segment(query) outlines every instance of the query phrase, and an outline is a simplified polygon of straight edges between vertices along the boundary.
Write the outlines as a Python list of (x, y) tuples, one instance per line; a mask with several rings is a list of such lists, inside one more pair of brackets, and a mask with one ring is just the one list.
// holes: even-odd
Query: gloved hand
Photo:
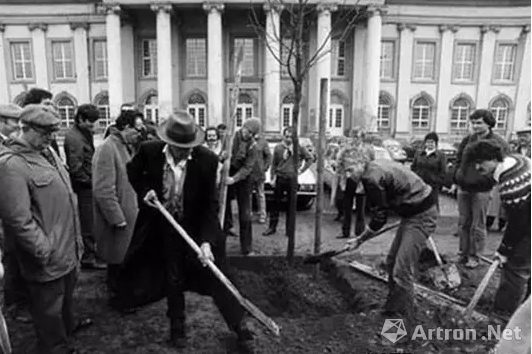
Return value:
[(199, 257), (200, 260), (204, 266), (206, 266), (208, 260), (214, 262), (214, 256), (211, 250), (211, 247), (209, 243), (207, 242), (205, 242), (200, 246), (202, 253)]
[(349, 247), (350, 251), (358, 248), (363, 243), (369, 239), (371, 239), (375, 234), (375, 232), (368, 227), (366, 226), (365, 230), (357, 237), (351, 238), (347, 240), (346, 245), (345, 247)]
[(497, 259), (497, 258), (499, 259), (501, 264), (505, 264), (508, 260), (508, 257), (503, 255), (498, 252), (496, 252), (494, 258)]

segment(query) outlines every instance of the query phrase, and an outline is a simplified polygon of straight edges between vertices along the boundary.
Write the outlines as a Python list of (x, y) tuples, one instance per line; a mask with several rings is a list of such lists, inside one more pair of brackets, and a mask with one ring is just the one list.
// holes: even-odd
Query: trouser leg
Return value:
[(74, 271), (54, 281), (44, 283), (28, 282), (28, 286), (31, 299), (31, 312), (38, 341), (38, 352), (41, 354), (60, 354), (69, 353), (70, 347), (68, 340), (68, 333), (73, 329), (72, 300), (72, 294), (74, 289), (76, 276)]
[(470, 233), (472, 222), (471, 193), (459, 190), (457, 194), (457, 201), (459, 216), (458, 223), (459, 249), (462, 257), (467, 257), (471, 250), (471, 237)]
[(344, 204), (343, 212), (344, 218), (342, 224), (342, 237), (351, 237), (351, 227), (353, 210), (353, 202), (356, 191), (356, 183), (352, 179), (348, 178), (346, 182), (346, 187), (344, 192), (344, 196), (343, 200)]
[(83, 189), (76, 191), (76, 193), (78, 200), (78, 207), (81, 230), (82, 237), (84, 245), (84, 249), (83, 260), (90, 261), (94, 260), (96, 256), (96, 243), (93, 234), (92, 230), (93, 224), (93, 212), (92, 189)]
[(183, 257), (184, 247), (188, 247), (175, 232), (175, 231), (165, 227), (163, 231), (164, 252), (165, 262), (167, 301), (167, 317), (169, 317), (171, 326), (171, 336), (175, 335), (180, 336), (184, 335), (185, 313), (184, 278), (185, 271), (184, 266), (185, 263)]
[(497, 292), (495, 298), (495, 310), (509, 315), (514, 312), (527, 296), (528, 289), (528, 285), (530, 281), (531, 272), (530, 259), (530, 246), (522, 248), (529, 248), (523, 252), (519, 252), (519, 257), (509, 257), (508, 261), (504, 264), (502, 274)]
[(486, 227), (486, 221), (487, 213), (490, 201), (490, 192), (484, 192), (480, 193), (475, 193), (471, 195), (471, 226), (470, 233), (471, 237), (470, 246), (470, 255), (477, 257), (484, 251), (487, 236)]
[(251, 210), (251, 185), (248, 179), (235, 183), (235, 191), (237, 200), (239, 220), (241, 253), (245, 255), (252, 251), (252, 233)]
[(284, 185), (281, 177), (277, 177), (276, 182), (274, 186), (273, 193), (274, 193), (269, 217), (269, 228), (273, 230), (277, 229), (280, 214), (281, 202), (283, 197), (284, 191)]
[(265, 182), (261, 181), (257, 183), (256, 188), (257, 197), (258, 205), (258, 213), (260, 220), (265, 220), (266, 216), (266, 199), (265, 194), (264, 183)]
[(15, 252), (11, 251), (10, 252), (6, 252), (2, 261), (5, 268), (4, 289), (4, 297), (5, 305), (9, 307), (14, 306), (18, 308), (28, 308), (29, 296), (27, 285), (25, 281), (21, 276), (19, 263)]
[(232, 201), (234, 198), (235, 191), (234, 193), (235, 186), (228, 186), (227, 188), (226, 207), (224, 217), (224, 222), (223, 229), (224, 231), (228, 231), (232, 229), (233, 227), (232, 203)]

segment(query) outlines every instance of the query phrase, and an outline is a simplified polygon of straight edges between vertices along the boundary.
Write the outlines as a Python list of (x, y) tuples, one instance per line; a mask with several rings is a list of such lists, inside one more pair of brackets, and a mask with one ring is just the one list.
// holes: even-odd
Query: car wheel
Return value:
[(298, 211), (299, 210), (310, 210), (314, 203), (315, 197), (298, 197), (297, 204)]

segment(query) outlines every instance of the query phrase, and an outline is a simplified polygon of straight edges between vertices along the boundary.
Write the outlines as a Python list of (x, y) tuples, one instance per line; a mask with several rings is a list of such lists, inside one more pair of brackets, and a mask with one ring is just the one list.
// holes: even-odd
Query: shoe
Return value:
[(171, 323), (170, 337), (168, 341), (167, 340), (168, 345), (169, 345), (174, 348), (179, 348), (181, 349), (186, 347), (187, 343), (187, 339), (186, 334), (185, 327), (184, 323), (179, 322), (177, 323)]
[(471, 258), (466, 262), (465, 266), (468, 268), (473, 269), (478, 267), (479, 263), (479, 261), (477, 259)]
[(176, 336), (172, 336), (167, 342), (168, 345), (173, 348), (180, 349), (186, 348), (187, 344), (187, 339), (186, 337)]
[(226, 230), (224, 231), (226, 235), (226, 236), (233, 237), (238, 237), (238, 235), (237, 235), (231, 230)]
[(350, 236), (340, 235), (335, 238), (340, 239), (346, 239), (350, 238)]
[(88, 318), (87, 318), (77, 321), (72, 331), (72, 334), (75, 334), (82, 330), (87, 328), (93, 325), (93, 323), (92, 319)]
[(107, 264), (97, 260), (83, 260), (82, 259), (81, 264), (82, 269), (99, 270), (106, 270), (107, 268)]
[(244, 254), (243, 255), (247, 257), (250, 257), (255, 256), (258, 254), (252, 251), (251, 252)]
[(252, 354), (255, 353), (254, 344), (254, 340), (255, 332), (252, 327), (249, 319), (243, 319), (240, 324), (236, 332), (238, 337), (237, 343), (239, 351), (242, 353)]
[(337, 222), (341, 222), (343, 218), (343, 215), (339, 214), (335, 217), (334, 221)]
[(261, 235), (266, 236), (270, 236), (275, 234), (276, 233), (276, 229), (269, 227), (271, 228), (269, 228)]
[(258, 223), (260, 224), (264, 224), (266, 223), (266, 219), (265, 217), (261, 217), (258, 219)]

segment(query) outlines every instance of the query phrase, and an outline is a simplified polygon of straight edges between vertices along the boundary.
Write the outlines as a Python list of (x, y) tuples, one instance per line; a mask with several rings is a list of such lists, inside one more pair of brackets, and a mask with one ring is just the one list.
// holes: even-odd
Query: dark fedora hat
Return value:
[(185, 148), (191, 148), (200, 145), (204, 142), (204, 131), (198, 127), (191, 115), (187, 111), (181, 110), (175, 110), (165, 121), (158, 126), (157, 130), (157, 134), (160, 139), (170, 145)]

